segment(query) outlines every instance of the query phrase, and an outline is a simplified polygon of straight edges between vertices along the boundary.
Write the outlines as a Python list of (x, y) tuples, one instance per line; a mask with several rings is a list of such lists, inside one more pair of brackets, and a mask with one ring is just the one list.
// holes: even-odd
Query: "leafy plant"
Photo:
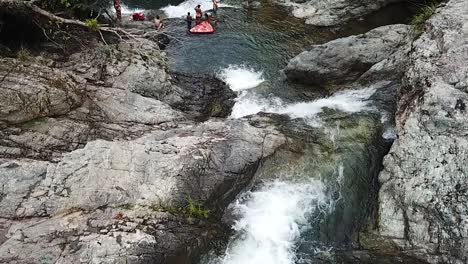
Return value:
[(187, 200), (188, 204), (185, 212), (191, 216), (201, 218), (208, 218), (211, 211), (203, 207), (203, 205), (195, 201), (190, 197), (189, 196)]
[(90, 30), (94, 31), (98, 31), (100, 27), (99, 24), (99, 23), (97, 19), (87, 19), (85, 22), (85, 23)]

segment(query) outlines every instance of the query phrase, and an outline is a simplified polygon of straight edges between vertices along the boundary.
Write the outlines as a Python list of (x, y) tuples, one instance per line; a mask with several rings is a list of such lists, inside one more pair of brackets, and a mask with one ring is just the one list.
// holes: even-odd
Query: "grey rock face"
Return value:
[(410, 27), (406, 25), (389, 25), (372, 30), (365, 34), (338, 39), (322, 45), (314, 45), (311, 50), (303, 52), (291, 60), (285, 69), (285, 73), (290, 81), (316, 85), (339, 84), (353, 81), (368, 70), (374, 65), (388, 58), (402, 46), (407, 44)]
[[(32, 258), (39, 263), (41, 257), (49, 256), (56, 262), (85, 256), (88, 261), (99, 262), (98, 255), (102, 253), (112, 264), (116, 261), (113, 251), (126, 252), (125, 245), (138, 246), (141, 239), (150, 245), (155, 243), (155, 236), (144, 232), (141, 228), (132, 227), (132, 230), (139, 230), (135, 235), (120, 229), (94, 229), (90, 222), (94, 218), (88, 214), (104, 214), (100, 210), (128, 205), (159, 209), (185, 206), (188, 196), (215, 209), (224, 206), (243, 188), (248, 184), (259, 161), (272, 153), (285, 142), (284, 137), (271, 127), (256, 128), (242, 121), (219, 122), (211, 121), (195, 126), (163, 132), (156, 132), (135, 140), (118, 142), (96, 141), (88, 143), (84, 149), (77, 150), (65, 155), (58, 163), (28, 160), (2, 160), (0, 167), (0, 180), (2, 186), (0, 205), (2, 217), (9, 226), (8, 231), (5, 235), (6, 242), (0, 246), (0, 262), (25, 263)], [(73, 251), (73, 247), (78, 248), (77, 252), (67, 252), (70, 255), (61, 255), (58, 248), (48, 248), (49, 242), (56, 240), (64, 240), (61, 247)], [(106, 226), (116, 225), (119, 219), (114, 219), (120, 209), (115, 209), (112, 216), (108, 216)], [(27, 221), (18, 221), (14, 219), (36, 219), (41, 224), (30, 226)], [(106, 244), (98, 246), (108, 251), (99, 253), (98, 249), (93, 248), (96, 240)], [(147, 209), (147, 213), (141, 212), (139, 218), (149, 217), (153, 214), (152, 210)], [(33, 251), (41, 254), (15, 255), (16, 250), (23, 252)], [(72, 241), (63, 232), (74, 232), (76, 228), (78, 234), (70, 234)], [(172, 253), (181, 246), (174, 242)], [(116, 240), (120, 235), (124, 245), (118, 244)], [(49, 240), (39, 238), (54, 230), (48, 236)], [(75, 223), (69, 230), (63, 226)], [(138, 221), (128, 216), (126, 221)], [(126, 214), (135, 213), (132, 209)], [(151, 220), (158, 221), (158, 217)]]
[(62, 115), (81, 105), (83, 101), (82, 94), (84, 86), (76, 83), (71, 80), (72, 76), (62, 71), (34, 64), (30, 65), (25, 65), (15, 60), (14, 59), (0, 59), (0, 91), (1, 96), (0, 107), (0, 122), (5, 123), (13, 124), (25, 122), (37, 118), (47, 116)]
[(468, 101), (468, 52), (468, 2), (460, 0), (451, 0), (426, 23), (426, 31), (413, 45), (408, 69), (405, 76), (405, 85), (400, 92), (398, 123), (399, 123), (399, 138), (384, 161), (385, 168), (379, 178), (381, 183), (379, 213), (379, 230), (381, 234), (387, 236), (407, 249), (420, 249), (420, 256), (432, 263), (468, 263), (468, 117), (466, 105)]
[(273, 0), (278, 3), (290, 7), (293, 15), (297, 17), (306, 19), (306, 23), (317, 26), (334, 26), (345, 23), (346, 21), (363, 16), (379, 9), (391, 3), (401, 2), (403, 0), (332, 0), (326, 1), (304, 0)]
[(19, 63), (12, 59), (5, 59), (0, 69), (5, 79), (0, 92), (6, 99), (0, 103), (0, 122), (5, 123), (4, 129), (0, 130), (0, 156), (10, 158), (24, 157), (45, 160), (60, 158), (61, 154), (83, 147), (87, 142), (97, 139), (113, 140), (118, 139), (133, 139), (155, 129), (167, 129), (188, 123), (192, 120), (205, 120), (211, 116), (223, 117), (228, 115), (233, 104), (234, 93), (221, 81), (211, 77), (200, 76), (192, 78), (186, 75), (168, 73), (164, 56), (155, 43), (142, 38), (139, 42), (97, 47), (74, 54), (65, 63), (58, 63), (53, 67), (34, 62), (28, 63)]

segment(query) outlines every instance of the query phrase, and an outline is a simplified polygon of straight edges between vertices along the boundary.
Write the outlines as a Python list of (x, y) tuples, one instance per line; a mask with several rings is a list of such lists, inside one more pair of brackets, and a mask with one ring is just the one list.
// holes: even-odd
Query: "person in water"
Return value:
[(211, 22), (210, 15), (207, 13), (205, 13), (205, 21), (211, 24)]
[(164, 26), (163, 22), (159, 15), (154, 19), (154, 23), (157, 30), (159, 30), (163, 28)]
[(213, 4), (213, 12), (214, 16), (217, 16), (217, 13), (219, 2), (218, 0), (212, 0)]
[(187, 26), (188, 30), (190, 31), (190, 30), (192, 26), (193, 17), (192, 17), (190, 12), (189, 11), (186, 18)]
[(201, 23), (202, 16), (202, 12), (201, 5), (197, 5), (195, 9), (196, 14), (195, 18), (196, 22), (196, 26), (197, 25)]

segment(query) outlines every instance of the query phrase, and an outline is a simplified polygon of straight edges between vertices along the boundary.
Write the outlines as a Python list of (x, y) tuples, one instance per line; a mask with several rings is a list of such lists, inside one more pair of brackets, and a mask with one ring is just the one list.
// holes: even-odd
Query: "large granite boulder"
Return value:
[(278, 3), (290, 7), (292, 14), (297, 17), (306, 19), (306, 23), (317, 26), (336, 26), (344, 23), (350, 20), (364, 16), (389, 4), (404, 1), (402, 0), (330, 0), (326, 1), (306, 0), (273, 0)]
[[(0, 163), (0, 180), (2, 184), (0, 205), (3, 229), (0, 234), (4, 242), (0, 246), (0, 263), (37, 263), (46, 258), (53, 262), (68, 263), (82, 261), (94, 263), (110, 263), (137, 258), (139, 262), (165, 263), (166, 257), (175, 255), (189, 240), (194, 240), (209, 229), (198, 228), (196, 224), (184, 224), (185, 218), (177, 208), (183, 208), (189, 198), (207, 207), (215, 214), (218, 209), (223, 209), (250, 181), (260, 161), (271, 154), (286, 141), (284, 137), (272, 127), (264, 124), (261, 128), (254, 127), (245, 121), (233, 120), (228, 122), (210, 121), (202, 124), (166, 131), (154, 132), (136, 140), (112, 142), (99, 140), (88, 143), (86, 147), (67, 154), (57, 163), (24, 159), (9, 160), (4, 158)], [(171, 235), (178, 237), (187, 237), (184, 243), (169, 239)], [(182, 230), (170, 230), (180, 224)], [(160, 244), (162, 238), (170, 240)]]
[(406, 25), (390, 25), (377, 28), (361, 35), (347, 37), (339, 39), (320, 45), (315, 45), (308, 51), (303, 52), (291, 60), (285, 69), (285, 73), (290, 81), (306, 84), (324, 86), (336, 84), (342, 84), (353, 81), (357, 79), (374, 65), (388, 58), (402, 47), (409, 42), (408, 36), (410, 31), (410, 27)]
[(165, 57), (156, 44), (145, 39), (139, 41), (112, 45), (101, 45), (75, 53), (66, 61), (55, 61), (40, 57), (32, 57), (30, 62), (22, 63), (15, 59), (5, 58), (0, 68), (3, 77), (0, 93), (5, 99), (0, 104), (0, 124), (5, 123), (0, 131), (0, 157), (11, 158), (28, 158), (46, 160), (60, 158), (63, 153), (84, 147), (87, 142), (97, 139), (113, 140), (137, 138), (153, 130), (168, 129), (196, 121), (203, 121), (212, 116), (223, 117), (228, 116), (234, 103), (235, 94), (221, 80), (208, 76), (192, 76), (176, 73), (169, 73)]
[(406, 249), (419, 250), (414, 253), (432, 263), (468, 263), (468, 117), (466, 105), (468, 101), (468, 52), (468, 2), (461, 0), (451, 0), (426, 22), (426, 31), (413, 45), (408, 69), (404, 80), (406, 85), (401, 89), (397, 117), (399, 138), (384, 161), (385, 168), (380, 175), (381, 187), (379, 201), (379, 233), (391, 239)]
[[(228, 116), (234, 103), (235, 94), (225, 83), (218, 79), (210, 76), (192, 76), (185, 74), (169, 72), (166, 59), (164, 53), (160, 51), (156, 43), (146, 39), (137, 39), (137, 41), (110, 46), (104, 46), (91, 50), (74, 54), (67, 62), (60, 66), (71, 71), (85, 79), (101, 86), (106, 86), (128, 91), (158, 100), (184, 112), (194, 119), (205, 120), (211, 116), (222, 117)], [(217, 107), (219, 111), (212, 111)]]
[(2, 99), (0, 101), (0, 123), (15, 124), (25, 122), (36, 118), (48, 116), (56, 116), (65, 114), (83, 104), (83, 95), (84, 85), (74, 82), (72, 75), (60, 70), (50, 68), (46, 66), (33, 63), (23, 63), (15, 59), (1, 58), (0, 63), (0, 94)]

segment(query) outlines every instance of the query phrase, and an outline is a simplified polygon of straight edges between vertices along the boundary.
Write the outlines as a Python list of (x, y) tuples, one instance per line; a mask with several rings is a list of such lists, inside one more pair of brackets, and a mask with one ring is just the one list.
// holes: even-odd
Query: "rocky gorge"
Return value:
[[(179, 72), (171, 69), (167, 54), (153, 38), (138, 37), (122, 40), (92, 33), (88, 45), (62, 58), (53, 50), (42, 48), (26, 56), (13, 55), (21, 51), (5, 44), (0, 62), (0, 263), (194, 263), (218, 241), (229, 241), (224, 258), (210, 263), (247, 263), (236, 258), (238, 252), (250, 256), (248, 247), (237, 247), (249, 234), (249, 224), (239, 227), (243, 234), (230, 239), (229, 225), (242, 223), (239, 214), (250, 207), (242, 202), (274, 190), (267, 200), (276, 201), (266, 217), (293, 218), (297, 213), (286, 206), (303, 210), (300, 220), (320, 211), (316, 227), (305, 233), (315, 239), (296, 247), (272, 247), (271, 250), (313, 255), (318, 263), (468, 263), (468, 152), (467, 134), (468, 68), (468, 0), (452, 0), (438, 6), (420, 34), (412, 26), (401, 24), (382, 26), (365, 33), (336, 39), (313, 45), (290, 60), (284, 69), (285, 82), (299, 84), (303, 87), (326, 90), (330, 97), (317, 99), (305, 107), (317, 109), (319, 127), (305, 116), (292, 115), (287, 108), (268, 107), (239, 119), (230, 116), (242, 93), (232, 91), (227, 83), (215, 76)], [(308, 1), (293, 5), (292, 12), (314, 25), (333, 26), (364, 15), (396, 1), (338, 1)], [(323, 245), (336, 247), (333, 254), (317, 254), (306, 248), (321, 249)], [(289, 222), (279, 222), (274, 233), (289, 232)], [(129, 23), (122, 26), (130, 31), (133, 26), (150, 32), (151, 24), (136, 25)], [(297, 186), (282, 189), (284, 179), (298, 182)], [(263, 244), (261, 240), (249, 250), (261, 252)], [(307, 180), (312, 172), (320, 177), (320, 182)], [(351, 103), (357, 98), (357, 107), (327, 101)], [(268, 257), (247, 261), (278, 261)], [(282, 263), (300, 258), (288, 255)], [(7, 24), (4, 13), (0, 12), (2, 25)], [(264, 218), (252, 218), (262, 225)], [(312, 203), (314, 210), (301, 203)], [(292, 202), (283, 206), (281, 199)]]

